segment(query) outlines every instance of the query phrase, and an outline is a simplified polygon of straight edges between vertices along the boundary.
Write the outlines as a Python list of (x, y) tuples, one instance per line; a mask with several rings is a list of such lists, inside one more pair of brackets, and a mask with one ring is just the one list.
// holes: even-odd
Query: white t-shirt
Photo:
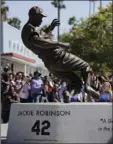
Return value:
[(29, 95), (29, 85), (26, 83), (25, 83), (22, 88), (19, 94), (20, 96), (20, 98), (27, 99)]

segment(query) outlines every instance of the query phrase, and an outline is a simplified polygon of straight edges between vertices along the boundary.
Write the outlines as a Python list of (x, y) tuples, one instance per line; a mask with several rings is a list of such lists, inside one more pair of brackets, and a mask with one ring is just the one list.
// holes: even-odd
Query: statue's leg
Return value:
[(51, 71), (54, 75), (60, 79), (61, 79), (68, 82), (69, 86), (68, 90), (70, 91), (75, 90), (75, 94), (76, 93), (80, 92), (82, 85), (83, 84), (81, 78), (80, 77), (75, 74), (77, 73), (71, 72), (65, 72), (55, 71)]

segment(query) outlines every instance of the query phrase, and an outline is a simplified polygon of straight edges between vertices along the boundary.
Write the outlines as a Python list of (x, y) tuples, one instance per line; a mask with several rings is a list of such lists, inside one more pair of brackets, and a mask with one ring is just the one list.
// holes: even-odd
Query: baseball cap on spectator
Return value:
[(28, 12), (29, 17), (32, 17), (37, 14), (42, 15), (42, 17), (46, 17), (47, 15), (43, 13), (43, 11), (40, 7), (36, 6), (32, 7), (29, 11), (29, 14)]
[(34, 77), (36, 75), (41, 76), (42, 74), (37, 71), (34, 72)]
[(4, 68), (5, 73), (7, 71), (9, 71), (9, 67), (7, 66), (5, 67)]

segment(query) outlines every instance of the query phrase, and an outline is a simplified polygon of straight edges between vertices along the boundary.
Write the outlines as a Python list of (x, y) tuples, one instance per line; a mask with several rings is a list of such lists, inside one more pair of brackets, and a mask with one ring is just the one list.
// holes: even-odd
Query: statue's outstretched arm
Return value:
[(54, 42), (50, 40), (48, 40), (38, 36), (38, 34), (35, 34), (31, 36), (30, 37), (29, 39), (30, 41), (33, 45), (38, 47), (39, 46), (45, 49), (48, 48), (55, 48), (59, 46), (57, 42)]
[(48, 34), (48, 33), (52, 32), (51, 27), (50, 29), (50, 25), (43, 31)]
[(54, 19), (51, 23), (44, 31), (46, 33), (52, 32), (56, 26), (60, 25), (60, 21), (56, 19)]
[(66, 42), (66, 44), (59, 42), (57, 42), (45, 39), (43, 37), (39, 37), (38, 33), (34, 32), (30, 37), (29, 40), (33, 45), (38, 47), (39, 46), (45, 49), (48, 48), (52, 48), (53, 49), (61, 47), (65, 47), (68, 48), (69, 46)]

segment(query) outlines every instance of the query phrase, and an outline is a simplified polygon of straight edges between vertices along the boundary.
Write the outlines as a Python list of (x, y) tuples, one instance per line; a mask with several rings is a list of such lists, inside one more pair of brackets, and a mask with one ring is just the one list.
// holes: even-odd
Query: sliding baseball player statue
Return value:
[(61, 23), (56, 19), (55, 18), (52, 22), (45, 30), (41, 31), (40, 31), (38, 27), (40, 26), (44, 17), (46, 17), (46, 15), (44, 14), (42, 9), (36, 6), (30, 9), (28, 15), (29, 15), (29, 19), (27, 23), (24, 26), (22, 30), (22, 35), (21, 33), (22, 40), (25, 46), (38, 56), (42, 60), (49, 71), (57, 77), (70, 83), (72, 89), (75, 89), (76, 92), (80, 91), (82, 84), (81, 76), (83, 78), (86, 83), (87, 80), (89, 71), (91, 71), (91, 68), (89, 64), (75, 55), (69, 52), (70, 46), (68, 43), (56, 42), (52, 40), (52, 36), (51, 34), (55, 27), (59, 25)]

